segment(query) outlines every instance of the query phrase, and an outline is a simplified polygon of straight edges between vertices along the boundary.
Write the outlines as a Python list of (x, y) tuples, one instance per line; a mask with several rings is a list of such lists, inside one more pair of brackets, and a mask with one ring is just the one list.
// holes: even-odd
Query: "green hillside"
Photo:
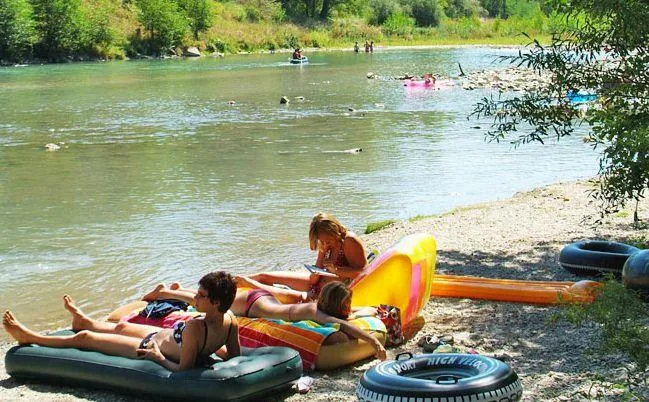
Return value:
[(180, 54), (188, 47), (195, 46), (204, 52), (232, 53), (305, 47), (325, 48), (338, 47), (351, 48), (355, 42), (373, 41), (381, 45), (453, 44), (463, 43), (518, 44), (529, 42), (522, 32), (547, 39), (557, 18), (543, 0), (246, 0), (219, 1), (207, 0), (0, 0), (0, 62), (13, 63), (29, 60), (59, 61), (97, 59), (109, 59)]

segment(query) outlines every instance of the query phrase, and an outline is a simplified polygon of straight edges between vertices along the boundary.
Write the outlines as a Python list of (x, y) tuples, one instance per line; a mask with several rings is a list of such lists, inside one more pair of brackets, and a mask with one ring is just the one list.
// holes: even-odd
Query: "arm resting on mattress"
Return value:
[(318, 310), (316, 313), (316, 322), (327, 323), (336, 323), (340, 325), (340, 330), (353, 338), (361, 339), (369, 343), (375, 349), (375, 357), (381, 360), (386, 360), (386, 351), (383, 345), (379, 341), (378, 339), (371, 334), (366, 332), (355, 326), (348, 323), (347, 321), (330, 316)]

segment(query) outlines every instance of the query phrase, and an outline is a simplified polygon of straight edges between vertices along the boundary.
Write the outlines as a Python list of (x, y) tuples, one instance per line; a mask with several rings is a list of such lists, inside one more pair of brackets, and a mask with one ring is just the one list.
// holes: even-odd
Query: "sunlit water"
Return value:
[[(460, 205), (508, 197), (514, 192), (561, 180), (591, 177), (596, 171), (595, 153), (577, 135), (559, 143), (512, 148), (509, 144), (489, 144), (484, 141), (485, 122), (466, 121), (476, 101), (490, 92), (486, 90), (466, 91), (458, 87), (442, 91), (406, 90), (398, 80), (366, 80), (368, 71), (384, 76), (433, 72), (457, 77), (459, 61), (466, 73), (483, 68), (498, 68), (493, 57), (512, 50), (476, 48), (377, 52), (373, 54), (310, 53), (310, 65), (288, 65), (285, 55), (230, 56), (223, 59), (119, 62), (37, 66), (0, 69), (0, 308), (12, 308), (22, 320), (38, 329), (58, 327), (68, 322), (59, 297), (67, 291), (89, 312), (99, 316), (140, 295), (157, 282), (179, 280), (192, 286), (202, 274), (219, 268), (236, 273), (293, 268), (316, 257), (308, 248), (308, 223), (316, 211), (331, 211), (353, 230), (361, 233), (368, 222), (440, 213)], [(45, 152), (43, 144), (65, 142), (59, 152)], [(279, 104), (283, 95), (292, 99), (289, 105)], [(362, 147), (360, 154), (340, 152)]]

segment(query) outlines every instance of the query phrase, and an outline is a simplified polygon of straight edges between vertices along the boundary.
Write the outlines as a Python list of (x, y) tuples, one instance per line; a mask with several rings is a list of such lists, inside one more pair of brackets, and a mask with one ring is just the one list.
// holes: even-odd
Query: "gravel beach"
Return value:
[[(368, 248), (386, 249), (404, 235), (423, 232), (432, 234), (437, 239), (437, 273), (498, 278), (534, 280), (575, 281), (583, 279), (563, 270), (558, 263), (559, 252), (565, 244), (582, 239), (603, 239), (622, 242), (649, 237), (648, 229), (635, 229), (632, 224), (633, 213), (630, 209), (606, 218), (601, 225), (593, 226), (587, 218), (596, 211), (589, 202), (587, 181), (556, 184), (516, 194), (508, 199), (461, 208), (442, 215), (411, 222), (400, 222), (377, 232), (363, 236)], [(388, 359), (402, 352), (423, 353), (416, 341), (426, 334), (451, 334), (459, 347), (474, 348), (478, 353), (499, 358), (512, 366), (522, 380), (524, 401), (571, 401), (590, 400), (615, 401), (623, 399), (624, 389), (614, 384), (626, 384), (629, 362), (622, 356), (602, 353), (592, 347), (598, 343), (599, 330), (595, 324), (577, 327), (564, 322), (549, 323), (547, 318), (559, 308), (523, 304), (461, 299), (432, 298), (422, 313), (426, 324), (414, 338), (400, 347), (388, 349)], [(0, 363), (0, 400), (113, 401), (134, 401), (138, 399), (103, 391), (53, 386), (15, 381), (5, 373), (4, 358)], [(340, 371), (310, 373), (315, 381), (309, 393), (301, 395), (289, 391), (265, 400), (310, 401), (355, 401), (354, 390), (360, 376), (378, 361), (364, 361)], [(632, 390), (637, 400), (649, 400), (648, 373), (644, 373), (645, 383), (634, 382)], [(640, 218), (649, 218), (649, 201), (640, 204)], [(13, 345), (5, 343), (0, 346), (3, 355)]]

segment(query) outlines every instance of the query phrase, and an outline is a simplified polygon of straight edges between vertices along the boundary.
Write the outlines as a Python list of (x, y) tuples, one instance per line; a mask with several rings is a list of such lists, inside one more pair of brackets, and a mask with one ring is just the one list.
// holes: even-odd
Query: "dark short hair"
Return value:
[(236, 281), (231, 275), (223, 271), (216, 271), (204, 275), (199, 281), (199, 285), (207, 291), (209, 300), (213, 303), (219, 301), (219, 311), (225, 313), (231, 306), (236, 295)]

